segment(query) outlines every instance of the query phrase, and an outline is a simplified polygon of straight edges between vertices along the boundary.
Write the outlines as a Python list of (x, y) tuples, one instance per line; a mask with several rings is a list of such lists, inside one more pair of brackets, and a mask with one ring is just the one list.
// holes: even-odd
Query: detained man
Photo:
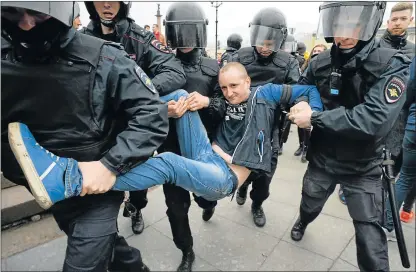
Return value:
[[(251, 81), (244, 67), (238, 63), (229, 63), (220, 70), (219, 81), (224, 96), (231, 105), (240, 105), (238, 112), (228, 112), (223, 120), (211, 145), (204, 127), (197, 112), (188, 111), (180, 118), (176, 119), (177, 134), (182, 156), (168, 152), (157, 155), (136, 166), (127, 173), (115, 173), (108, 170), (105, 175), (96, 178), (93, 173), (84, 174), (84, 169), (92, 162), (78, 162), (74, 159), (58, 157), (39, 146), (26, 125), (19, 123), (9, 123), (9, 138), (12, 149), (31, 187), (33, 194), (38, 202), (43, 208), (47, 208), (57, 202), (73, 196), (104, 193), (109, 190), (129, 191), (140, 190), (167, 183), (172, 183), (209, 200), (218, 200), (231, 195), (247, 178), (252, 171), (261, 172), (270, 172), (272, 155), (271, 142), (275, 111), (281, 103), (291, 104), (301, 96), (308, 96), (311, 108), (315, 111), (322, 111), (322, 103), (315, 86), (308, 86), (268, 84), (252, 88), (250, 86)], [(178, 100), (189, 95), (186, 91), (177, 91), (160, 98), (164, 101)], [(231, 120), (230, 115), (241, 117)]]

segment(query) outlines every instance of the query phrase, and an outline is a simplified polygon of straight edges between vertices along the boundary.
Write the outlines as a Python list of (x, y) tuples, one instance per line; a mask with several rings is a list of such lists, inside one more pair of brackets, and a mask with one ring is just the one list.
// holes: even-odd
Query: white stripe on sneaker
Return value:
[(56, 164), (54, 161), (45, 171), (40, 177), (40, 180), (43, 181), (43, 180), (50, 172), (56, 165)]

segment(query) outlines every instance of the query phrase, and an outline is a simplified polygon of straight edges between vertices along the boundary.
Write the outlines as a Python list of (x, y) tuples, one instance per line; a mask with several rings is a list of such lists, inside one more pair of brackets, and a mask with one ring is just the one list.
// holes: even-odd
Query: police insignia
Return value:
[(385, 89), (385, 93), (386, 101), (389, 103), (394, 103), (398, 101), (402, 95), (406, 88), (406, 86), (402, 79), (399, 78), (395, 76), (388, 82)]
[(156, 39), (155, 39), (151, 41), (151, 45), (158, 50), (164, 53), (172, 53), (172, 51), (165, 46), (159, 41)]
[(151, 80), (146, 74), (140, 67), (136, 65), (135, 70), (136, 73), (140, 80), (152, 93), (156, 94), (157, 92), (157, 91), (153, 84)]

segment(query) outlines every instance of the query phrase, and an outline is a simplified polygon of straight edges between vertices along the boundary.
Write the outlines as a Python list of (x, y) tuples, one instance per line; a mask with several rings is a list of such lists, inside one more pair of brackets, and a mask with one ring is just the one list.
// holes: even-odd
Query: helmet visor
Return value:
[(272, 28), (264, 26), (258, 25), (250, 25), (250, 38), (251, 46), (256, 46), (266, 48), (275, 52), (280, 49), (284, 38), (284, 31), (281, 29)]
[(296, 41), (288, 42), (286, 41), (283, 46), (282, 48), (285, 52), (290, 53), (297, 52), (297, 43)]
[(200, 23), (191, 23), (187, 22), (181, 23), (171, 23), (167, 22), (165, 31), (167, 42), (172, 48), (205, 48), (207, 45), (207, 39), (206, 24)]
[(358, 2), (354, 5), (346, 5), (341, 2), (339, 3), (327, 4), (321, 6), (320, 14), (320, 18), (318, 30), (318, 35), (327, 38), (333, 38), (337, 37), (342, 38), (349, 38), (357, 40), (366, 41), (372, 38), (378, 26), (380, 14), (377, 7), (373, 3)]

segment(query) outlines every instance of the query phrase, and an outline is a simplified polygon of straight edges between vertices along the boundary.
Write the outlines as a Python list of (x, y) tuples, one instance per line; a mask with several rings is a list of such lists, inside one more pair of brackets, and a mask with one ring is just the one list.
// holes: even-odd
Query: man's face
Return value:
[(78, 29), (82, 26), (80, 18), (80, 16), (78, 16), (78, 17), (74, 19), (73, 23), (73, 27), (77, 30)]
[(99, 1), (95, 1), (97, 2), (93, 2), (95, 8), (100, 18), (104, 19), (105, 20), (113, 20), (116, 16), (118, 13), (120, 9), (120, 2), (115, 2)]
[(221, 72), (219, 78), (219, 83), (224, 96), (229, 103), (234, 104), (239, 104), (247, 100), (249, 96), (250, 90), (250, 78), (242, 76), (238, 70), (232, 68), (224, 72)]
[(407, 29), (409, 25), (413, 20), (413, 17), (410, 10), (409, 9), (407, 10), (392, 12), (388, 21), (387, 22), (387, 27), (389, 32), (393, 35), (399, 36), (403, 34)]
[(256, 46), (257, 52), (263, 56), (266, 57), (270, 56), (273, 52), (271, 49), (272, 48), (274, 48), (275, 41), (271, 40), (264, 40), (262, 46)]
[(152, 26), (152, 31), (155, 32), (159, 31), (158, 30), (158, 27), (155, 25)]
[[(352, 20), (352, 22), (348, 23), (348, 22), (333, 24), (334, 29), (334, 33), (335, 37), (334, 36), (335, 43), (340, 46), (338, 47), (341, 49), (350, 49), (354, 48), (357, 44), (359, 40), (361, 28), (361, 26)], [(343, 37), (344, 32), (348, 32), (348, 37)], [(346, 25), (349, 24), (349, 26)]]
[(37, 25), (42, 23), (51, 18), (51, 16), (46, 14), (22, 8), (4, 7), (1, 10), (1, 17), (6, 19), (14, 23), (20, 28), (25, 31), (29, 31)]
[(150, 26), (146, 26), (145, 29), (148, 31), (150, 31)]

